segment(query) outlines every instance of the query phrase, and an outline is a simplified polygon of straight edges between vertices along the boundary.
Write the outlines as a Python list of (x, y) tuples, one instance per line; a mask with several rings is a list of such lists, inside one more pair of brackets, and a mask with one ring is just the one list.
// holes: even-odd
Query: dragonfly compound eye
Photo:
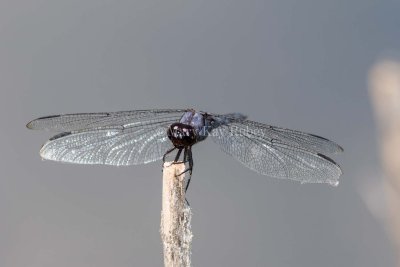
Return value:
[(196, 141), (196, 134), (193, 127), (189, 125), (187, 125), (180, 123), (173, 123), (169, 128), (167, 133), (170, 140), (171, 140), (175, 147), (185, 147), (193, 145)]

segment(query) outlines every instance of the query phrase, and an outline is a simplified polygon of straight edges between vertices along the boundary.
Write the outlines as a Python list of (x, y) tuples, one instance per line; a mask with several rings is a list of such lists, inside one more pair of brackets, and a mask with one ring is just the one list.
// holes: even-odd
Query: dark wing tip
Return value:
[(336, 165), (338, 164), (332, 159), (320, 153), (317, 153), (318, 156)]
[(61, 138), (65, 136), (67, 136), (73, 133), (71, 132), (63, 132), (61, 133), (56, 135), (50, 138), (49, 141), (51, 141)]
[(340, 166), (332, 159), (327, 156), (324, 155), (320, 153), (317, 153), (318, 156), (330, 162), (334, 165), (338, 167), (340, 171), (340, 174), (343, 174), (343, 172)]
[(25, 125), (29, 129), (39, 129), (36, 126), (38, 125), (36, 124), (42, 120), (58, 117), (62, 116), (60, 115), (50, 115), (52, 116), (47, 116), (41, 117), (31, 121)]
[(318, 135), (312, 134), (308, 134), (311, 136), (324, 140), (335, 145), (336, 147), (336, 151), (333, 152), (336, 153), (344, 152), (344, 151), (343, 147), (342, 147), (336, 143), (324, 137)]
[(61, 117), (61, 115), (49, 115), (51, 116), (46, 116), (38, 118), (37, 120), (40, 120), (52, 118)]
[(38, 128), (36, 127), (35, 126), (38, 119), (34, 119), (36, 120), (33, 120), (26, 124), (26, 126), (27, 128), (33, 130)]
[(31, 129), (33, 129), (33, 121), (30, 121), (30, 122), (26, 124), (26, 128)]
[(344, 152), (344, 150), (342, 146), (338, 145), (337, 145), (339, 149), (339, 152)]

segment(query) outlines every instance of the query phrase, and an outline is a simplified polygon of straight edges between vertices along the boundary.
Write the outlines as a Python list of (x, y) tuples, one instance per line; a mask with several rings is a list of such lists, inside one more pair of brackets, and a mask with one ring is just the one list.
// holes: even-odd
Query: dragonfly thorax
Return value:
[(193, 126), (181, 123), (174, 123), (169, 126), (169, 127), (167, 131), (168, 138), (169, 138), (175, 147), (180, 148), (187, 147), (191, 146), (197, 142), (197, 137), (196, 132)]

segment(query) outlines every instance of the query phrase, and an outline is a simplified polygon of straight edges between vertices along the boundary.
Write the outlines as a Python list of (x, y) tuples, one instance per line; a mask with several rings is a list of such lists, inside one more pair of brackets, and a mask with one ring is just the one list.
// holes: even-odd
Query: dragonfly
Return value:
[(190, 109), (153, 109), (145, 110), (93, 113), (82, 113), (46, 116), (33, 120), (27, 124), (27, 128), (37, 130), (45, 130), (59, 132), (45, 143), (40, 150), (40, 154), (43, 159), (62, 162), (84, 164), (99, 164), (121, 166), (144, 164), (163, 159), (164, 163), (167, 155), (176, 151), (173, 163), (178, 163), (183, 152), (182, 162), (189, 164), (185, 172), (190, 171), (190, 177), (186, 184), (186, 191), (189, 185), (193, 167), (192, 146), (205, 140), (209, 137), (226, 153), (257, 173), (271, 177), (294, 180), (303, 183), (326, 183), (334, 186), (338, 185), (342, 171), (339, 165), (327, 155), (342, 152), (343, 148), (334, 142), (316, 135), (294, 130), (269, 125), (249, 120), (246, 116), (239, 113), (216, 114)]

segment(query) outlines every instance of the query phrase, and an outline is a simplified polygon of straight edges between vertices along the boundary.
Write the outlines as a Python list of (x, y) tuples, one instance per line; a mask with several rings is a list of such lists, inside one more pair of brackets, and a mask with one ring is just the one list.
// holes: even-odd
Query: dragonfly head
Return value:
[(168, 137), (174, 145), (175, 147), (180, 148), (187, 147), (191, 146), (197, 142), (197, 137), (195, 129), (190, 125), (185, 124), (181, 123), (174, 123), (169, 126), (167, 133)]

